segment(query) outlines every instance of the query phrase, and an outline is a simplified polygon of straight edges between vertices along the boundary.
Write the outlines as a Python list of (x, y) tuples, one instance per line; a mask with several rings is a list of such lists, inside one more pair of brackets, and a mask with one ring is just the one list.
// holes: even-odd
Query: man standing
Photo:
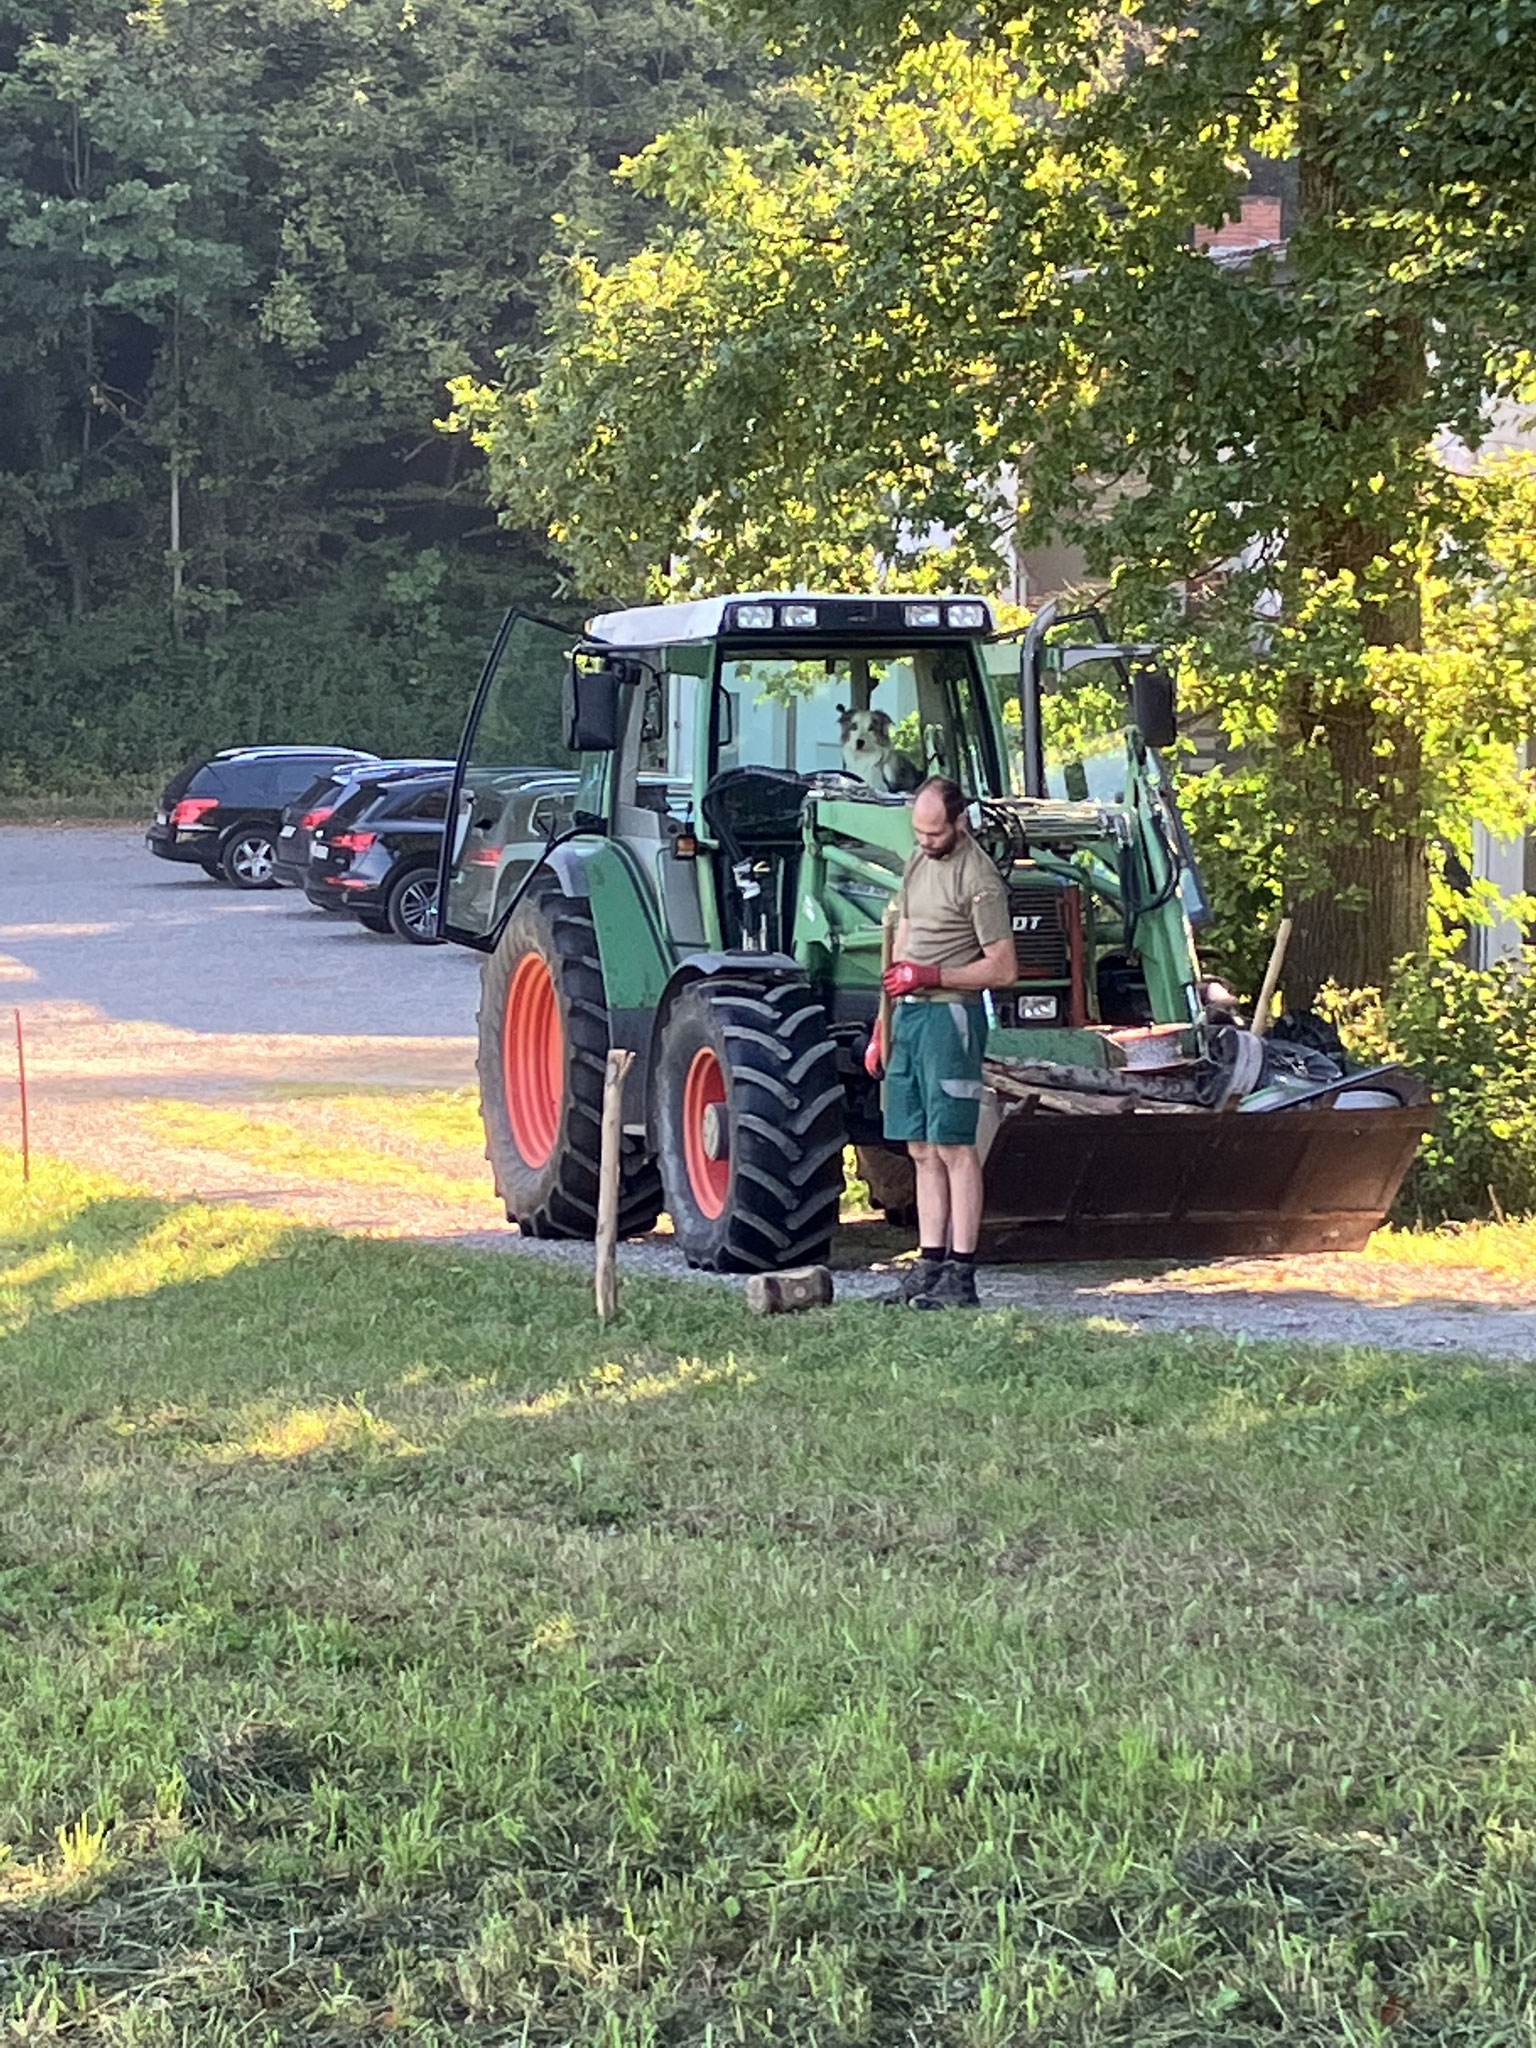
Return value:
[[(975, 1261), (983, 1203), (981, 1162), (976, 1144), (987, 1021), (981, 992), (1014, 984), (1018, 971), (1006, 891), (999, 874), (968, 829), (963, 793), (953, 781), (935, 776), (918, 788), (912, 809), (917, 848), (906, 866), (897, 899), (899, 919), (884, 991), (892, 998), (892, 1039), (886, 1064), (884, 1131), (889, 1140), (906, 1142), (914, 1163), (921, 1253), (892, 1302), (923, 1309), (976, 1304)], [(867, 1063), (875, 1072), (887, 1050), (872, 1041)]]

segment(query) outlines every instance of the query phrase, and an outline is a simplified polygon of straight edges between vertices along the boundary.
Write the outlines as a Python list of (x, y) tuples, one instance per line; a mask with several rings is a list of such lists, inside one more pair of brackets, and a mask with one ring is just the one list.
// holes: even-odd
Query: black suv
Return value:
[[(361, 785), (397, 776), (404, 771), (433, 770), (450, 771), (454, 763), (440, 759), (411, 758), (343, 763), (317, 777), (284, 811), (278, 835), (278, 854), (272, 877), (283, 887), (306, 888), (309, 879), (312, 836)], [(328, 908), (346, 909), (345, 902), (327, 904)]]
[(437, 944), (435, 921), (439, 863), (452, 770), (407, 770), (381, 781), (363, 780), (340, 801), (329, 819), (313, 830), (306, 897), (319, 908), (346, 908), (370, 931), (393, 934), (414, 944)]
[(168, 782), (145, 843), (160, 858), (202, 866), (206, 873), (247, 889), (272, 887), (281, 816), (285, 808), (322, 772), (339, 763), (376, 759), (358, 749), (335, 747), (252, 747), (231, 749), (191, 763)]

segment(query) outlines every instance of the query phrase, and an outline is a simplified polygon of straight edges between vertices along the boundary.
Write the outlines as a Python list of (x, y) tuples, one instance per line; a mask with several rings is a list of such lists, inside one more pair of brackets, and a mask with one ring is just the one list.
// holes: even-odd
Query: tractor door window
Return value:
[(813, 656), (770, 653), (723, 657), (719, 671), (714, 712), (715, 773), (746, 765), (777, 767), (804, 774), (845, 771), (885, 791), (909, 791), (929, 773), (952, 775), (974, 790), (991, 788), (983, 772), (984, 736), (968, 648), (953, 646), (842, 652)]
[(666, 673), (647, 683), (644, 697), (637, 772), (642, 776), (655, 776), (684, 781), (692, 775), (699, 683), (695, 676)]
[[(494, 863), (498, 829), (508, 798), (535, 776), (529, 765), (548, 755), (547, 729), (552, 709), (559, 706), (574, 633), (522, 615), (508, 618), (484, 674), (461, 751), (448, 839), (447, 935), (462, 943), (487, 949), (495, 942), (498, 908), (483, 879)], [(583, 770), (592, 767), (599, 790), (610, 758), (596, 755), (581, 763)]]
[[(953, 705), (946, 726), (941, 708), (937, 728), (931, 734), (934, 772), (951, 776), (969, 794), (993, 794), (1009, 786), (1000, 778), (1000, 764), (993, 764), (990, 722), (984, 687), (967, 650), (955, 646), (935, 650), (931, 658), (934, 672), (930, 685), (936, 706)], [(944, 765), (937, 765), (937, 755), (943, 752)]]

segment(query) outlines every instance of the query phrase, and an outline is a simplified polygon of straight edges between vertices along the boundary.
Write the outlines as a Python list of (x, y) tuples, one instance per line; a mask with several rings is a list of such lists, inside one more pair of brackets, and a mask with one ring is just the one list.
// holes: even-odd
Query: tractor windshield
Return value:
[(815, 653), (760, 650), (721, 652), (715, 703), (713, 765), (716, 773), (751, 763), (809, 774), (844, 771), (886, 791), (910, 789), (930, 773), (950, 776), (975, 793), (994, 789), (986, 718), (969, 646), (954, 644)]

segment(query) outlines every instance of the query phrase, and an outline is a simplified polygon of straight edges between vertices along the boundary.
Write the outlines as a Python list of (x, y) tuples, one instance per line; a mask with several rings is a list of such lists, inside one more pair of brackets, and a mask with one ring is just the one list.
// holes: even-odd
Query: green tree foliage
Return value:
[(1213, 939), (1236, 986), (1255, 991), (1283, 905), (1282, 888), (1310, 875), (1325, 887), (1329, 871), (1321, 835), (1332, 830), (1336, 785), (1325, 746), (1298, 747), (1293, 727), (1275, 710), (1280, 690), (1298, 694), (1319, 668), (1325, 628), (1335, 636), (1328, 658), (1344, 681), (1312, 686), (1312, 702), (1344, 699), (1350, 686), (1412, 737), (1419, 758), (1418, 815), (1428, 846), (1431, 887), (1430, 941), (1441, 952), (1459, 943), (1469, 925), (1494, 913), (1494, 893), (1488, 885), (1468, 886), (1474, 819), (1511, 838), (1534, 822), (1530, 778), (1520, 767), (1519, 743), (1536, 728), (1536, 461), (1515, 456), (1444, 482), (1451, 506), (1476, 547), (1428, 560), (1419, 581), (1420, 646), (1412, 650), (1361, 649), (1342, 593), (1314, 588), (1315, 612), (1305, 602), (1275, 622), (1257, 659), (1250, 637), (1216, 618), (1199, 620), (1188, 638), (1186, 680), (1193, 701), (1219, 703), (1238, 750), (1229, 763), (1184, 784), (1184, 799), (1221, 918)]
[[(462, 394), (510, 505), (546, 518), (589, 582), (631, 583), (644, 566), (683, 585), (902, 575), (935, 524), (953, 540), (943, 571), (992, 580), (999, 533), (1081, 540), (1131, 623), (1184, 632), (1236, 739), (1263, 738), (1263, 810), (1279, 889), (1298, 920), (1291, 979), (1303, 993), (1329, 973), (1367, 982), (1423, 942), (1444, 770), (1425, 755), (1448, 688), (1445, 649), (1426, 645), (1427, 614), (1490, 583), (1488, 508), (1436, 458), (1436, 436), (1480, 439), (1489, 398), (1529, 391), (1536, 266), (1536, 0), (1454, 0), (1432, 9), (1394, 0), (1212, 0), (1193, 18), (1182, 0), (1128, 0), (1118, 8), (935, 0), (918, 10), (826, 0), (757, 14), (762, 25), (864, 64), (811, 79), (808, 146), (721, 150), (697, 124), (659, 142), (631, 177), (677, 210), (668, 230), (625, 266), (574, 265), (548, 366), (529, 392)], [(1234, 263), (1198, 253), (1192, 229), (1232, 211), (1258, 163), (1295, 182), (1294, 226), (1285, 249)], [(1509, 716), (1480, 719), (1483, 695), (1451, 742), (1478, 750)], [(1190, 617), (1166, 615), (1170, 588), (1198, 598)]]
[[(518, 596), (548, 605), (562, 573), (540, 538), (498, 530), (473, 448), (434, 431), (446, 376), (537, 345), (545, 257), (563, 234), (616, 257), (641, 241), (654, 207), (609, 174), (667, 123), (741, 93), (721, 33), (679, 0), (558, 0), (552, 9), (521, 0), (351, 0), (344, 5), (161, 0), (130, 14), (89, 1), (0, 0), (0, 726), (28, 769), (76, 731), (68, 757), (142, 766), (147, 746), (180, 755), (186, 737), (282, 737), (343, 715), (335, 736), (424, 744), (418, 692), (423, 645), (437, 644), (460, 707), (472, 674), (461, 641), (478, 642), (498, 605)], [(390, 588), (425, 548), (447, 562), (435, 600), (458, 606), (443, 630), (401, 632)], [(365, 638), (315, 664), (317, 637), (343, 621)]]
[(1380, 990), (1323, 990), (1320, 1006), (1334, 1018), (1353, 1053), (1363, 1061), (1402, 1059), (1432, 1087), (1440, 1110), (1437, 1125), (1403, 1189), (1395, 1212), (1402, 1222), (1462, 1220), (1494, 1213), (1536, 1215), (1536, 954), (1529, 949), (1489, 970), (1475, 970), (1455, 961), (1404, 960), (1384, 997)]

